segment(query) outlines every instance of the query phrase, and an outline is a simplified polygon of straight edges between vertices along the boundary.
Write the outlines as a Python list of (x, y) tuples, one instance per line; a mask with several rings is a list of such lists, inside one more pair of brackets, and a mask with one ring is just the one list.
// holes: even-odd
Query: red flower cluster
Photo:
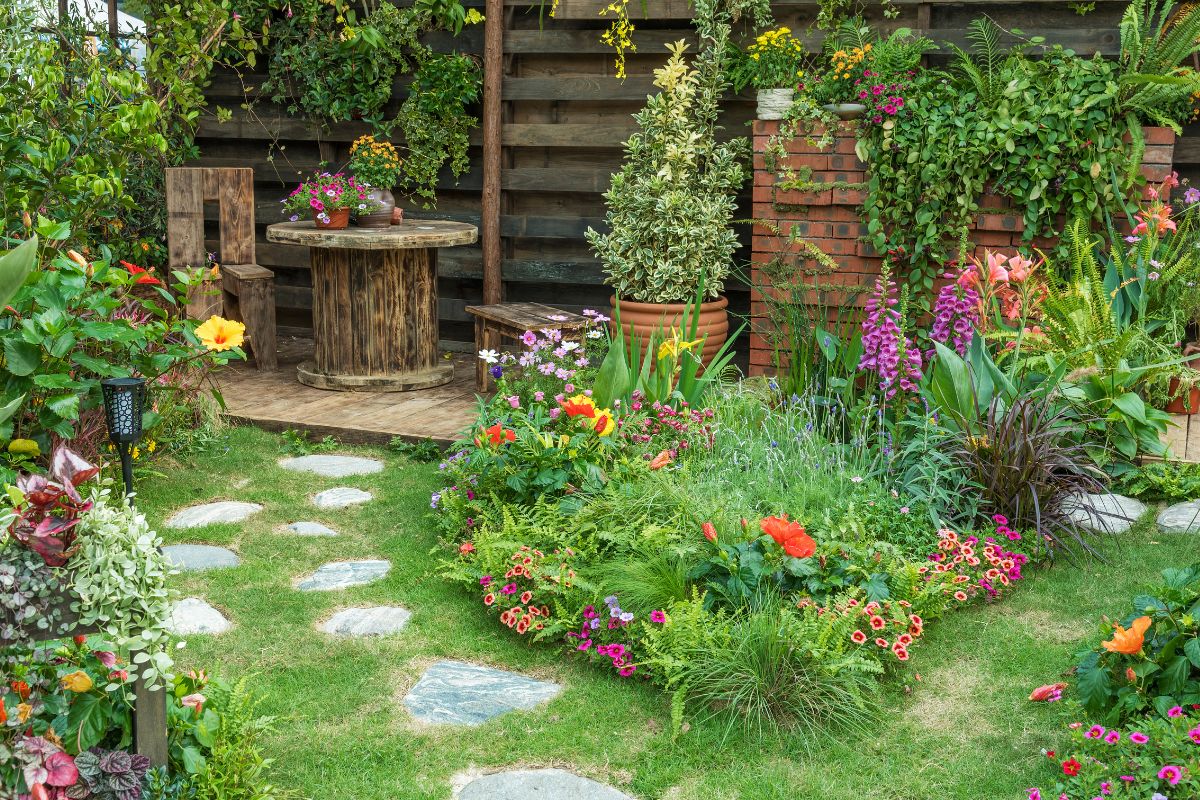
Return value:
[(873, 635), (875, 647), (889, 651), (900, 661), (906, 661), (910, 659), (909, 649), (923, 633), (923, 621), (921, 617), (911, 612), (911, 603), (903, 600), (878, 602), (874, 601), (864, 603), (852, 597), (843, 604), (818, 609), (819, 614), (832, 613), (842, 617), (856, 618), (857, 627), (850, 635), (851, 642), (864, 646)]
[[(1028, 562), (1028, 556), (1019, 552), (1004, 550), (994, 537), (987, 537), (980, 548), (978, 538), (973, 536), (961, 538), (952, 530), (941, 530), (937, 552), (927, 556), (933, 564), (923, 566), (919, 569), (930, 580), (940, 573), (953, 573), (952, 585), (945, 590), (962, 603), (983, 592), (991, 599), (995, 599), (1012, 584), (1021, 578), (1021, 567)], [(1011, 539), (1019, 541), (1020, 535), (1008, 528), (1006, 519), (998, 515), (996, 519), (998, 530)]]
[(523, 635), (530, 630), (542, 631), (551, 612), (547, 603), (534, 600), (552, 594), (557, 586), (571, 587), (575, 574), (565, 559), (575, 554), (568, 548), (563, 559), (557, 551), (549, 557), (539, 550), (524, 546), (510, 556), (511, 565), (504, 574), (504, 584), (496, 588), (499, 581), (490, 575), (483, 576), (479, 582), (484, 591), (482, 601), (486, 607), (502, 608), (499, 618), (503, 624)]

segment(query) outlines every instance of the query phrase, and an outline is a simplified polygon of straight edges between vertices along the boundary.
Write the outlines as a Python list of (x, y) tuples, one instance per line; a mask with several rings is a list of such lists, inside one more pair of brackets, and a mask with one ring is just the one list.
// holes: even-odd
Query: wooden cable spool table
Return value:
[(439, 361), (438, 343), (437, 248), (475, 243), (478, 233), (474, 225), (440, 220), (408, 220), (388, 228), (318, 229), (312, 221), (279, 223), (267, 227), (267, 241), (309, 246), (311, 258), (314, 359), (300, 364), (296, 375), (301, 383), (321, 389), (386, 392), (425, 389), (448, 383), (453, 377), (453, 365)]

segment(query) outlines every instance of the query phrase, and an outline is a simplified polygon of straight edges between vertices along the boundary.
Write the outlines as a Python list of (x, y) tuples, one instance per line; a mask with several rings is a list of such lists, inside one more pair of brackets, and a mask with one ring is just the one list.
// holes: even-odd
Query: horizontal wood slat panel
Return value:
[[(694, 9), (688, 0), (649, 0), (644, 4), (632, 1), (628, 7), (628, 14), (631, 20), (683, 20), (692, 18)], [(1056, 0), (944, 0), (932, 2), (928, 0), (892, 0), (890, 4), (899, 7), (909, 7), (927, 5), (934, 7), (944, 6), (1042, 5), (1060, 8), (1064, 4)], [(554, 19), (567, 20), (596, 19), (612, 0), (560, 0)], [(782, 9), (813, 10), (820, 4), (819, 0), (772, 0), (771, 6), (777, 12)], [(1097, 5), (1105, 3), (1109, 0), (1101, 0)]]

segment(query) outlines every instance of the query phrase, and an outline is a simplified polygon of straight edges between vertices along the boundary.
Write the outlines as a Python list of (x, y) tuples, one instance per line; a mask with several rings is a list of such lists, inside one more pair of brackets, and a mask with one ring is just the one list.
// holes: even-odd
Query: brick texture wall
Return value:
[[(775, 373), (772, 324), (763, 292), (795, 294), (789, 289), (778, 289), (780, 273), (803, 274), (821, 271), (792, 232), (835, 259), (838, 268), (815, 279), (828, 289), (821, 298), (825, 304), (861, 308), (879, 273), (882, 260), (867, 241), (866, 227), (859, 216), (866, 191), (854, 185), (866, 183), (869, 168), (855, 156), (855, 123), (842, 122), (831, 147), (821, 151), (801, 137), (785, 142), (786, 162), (775, 166), (780, 172), (789, 169), (804, 178), (805, 190), (790, 188), (784, 175), (768, 170), (765, 155), (770, 139), (779, 132), (779, 121), (754, 121), (753, 247), (751, 277), (751, 304), (750, 375)], [(985, 193), (979, 200), (980, 209), (969, 229), (969, 237), (979, 254), (984, 248), (1013, 252), (1023, 244), (1024, 219), (1006, 197)], [(1150, 182), (1162, 181), (1172, 170), (1175, 135), (1167, 128), (1147, 128), (1142, 174)], [(1034, 239), (1035, 246), (1043, 247), (1053, 243)]]

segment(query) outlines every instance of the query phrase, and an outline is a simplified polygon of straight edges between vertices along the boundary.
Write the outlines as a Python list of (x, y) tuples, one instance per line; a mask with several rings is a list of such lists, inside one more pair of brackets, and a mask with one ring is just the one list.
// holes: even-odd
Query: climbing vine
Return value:
[(1117, 66), (1100, 58), (1085, 59), (1059, 47), (1046, 47), (1038, 60), (1028, 56), (1037, 39), (1007, 51), (999, 47), (1000, 28), (986, 18), (971, 25), (972, 51), (959, 50), (948, 71), (927, 71), (915, 77), (905, 117), (861, 130), (860, 149), (871, 165), (864, 214), (871, 243), (880, 252), (902, 248), (909, 256), (908, 284), (926, 306), (935, 282), (975, 216), (984, 190), (1012, 199), (1013, 210), (996, 209), (1021, 218), (1024, 242), (1032, 246), (1036, 237), (1057, 238), (1068, 219), (1102, 220), (1120, 208), (1120, 199), (1136, 176), (1137, 148), (1123, 139), (1130, 126), (1120, 111)]

